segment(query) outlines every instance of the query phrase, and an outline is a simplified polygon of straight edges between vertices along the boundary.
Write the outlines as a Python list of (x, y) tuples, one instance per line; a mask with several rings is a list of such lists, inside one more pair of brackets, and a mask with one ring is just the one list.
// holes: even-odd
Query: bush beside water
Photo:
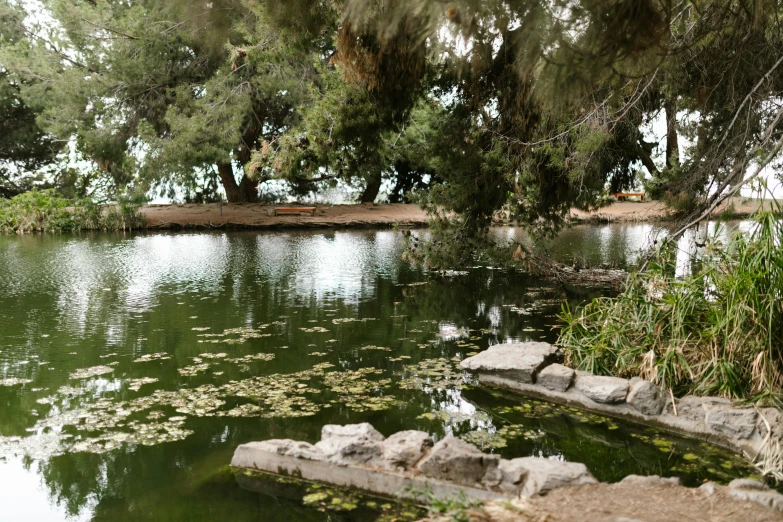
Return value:
[(0, 233), (16, 233), (20, 234), (38, 232), (71, 232), (85, 230), (131, 230), (143, 227), (143, 218), (138, 210), (139, 205), (123, 201), (115, 205), (99, 205), (88, 199), (71, 200), (63, 197), (54, 189), (39, 191), (32, 191), (21, 194), (9, 200), (0, 199)]
[(730, 397), (781, 405), (783, 394), (783, 223), (777, 215), (770, 213), (756, 215), (753, 229), (748, 233), (735, 232), (725, 244), (712, 239), (688, 276), (675, 277), (676, 249), (669, 245), (660, 249), (646, 271), (632, 274), (627, 281), (626, 291), (617, 297), (596, 299), (579, 311), (564, 310), (561, 318), (565, 324), (557, 343), (566, 351), (567, 361), (571, 366), (599, 374), (627, 377), (640, 376), (672, 390), (678, 395), (690, 393)]

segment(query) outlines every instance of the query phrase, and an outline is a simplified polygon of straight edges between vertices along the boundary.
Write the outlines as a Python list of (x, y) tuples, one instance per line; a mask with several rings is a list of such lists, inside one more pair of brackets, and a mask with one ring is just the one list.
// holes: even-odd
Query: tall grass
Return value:
[(85, 199), (72, 201), (59, 195), (54, 189), (40, 191), (35, 190), (21, 194), (9, 200), (0, 199), (0, 233), (16, 233), (20, 234), (36, 232), (70, 232), (84, 230), (129, 230), (143, 226), (143, 219), (138, 210), (138, 205), (122, 201), (116, 205), (102, 206)]
[(598, 298), (576, 312), (565, 307), (561, 316), (565, 324), (558, 339), (571, 365), (597, 374), (645, 377), (681, 395), (688, 393), (716, 395), (782, 405), (783, 394), (783, 224), (778, 214), (760, 213), (754, 217), (754, 225), (749, 233), (735, 232), (724, 244), (713, 237), (688, 276), (675, 277), (676, 252), (670, 247), (661, 247), (646, 272), (630, 274), (625, 292), (615, 298)]

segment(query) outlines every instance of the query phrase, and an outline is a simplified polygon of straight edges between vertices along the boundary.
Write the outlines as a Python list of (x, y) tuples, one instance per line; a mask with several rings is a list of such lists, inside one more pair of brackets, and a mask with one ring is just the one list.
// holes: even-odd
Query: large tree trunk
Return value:
[(219, 162), (217, 166), (218, 173), (222, 183), (228, 202), (240, 202), (240, 192), (239, 187), (234, 176), (233, 169), (231, 163), (225, 162)]
[(394, 187), (389, 195), (389, 202), (394, 203), (407, 203), (406, 197), (406, 193), (412, 189), (414, 182), (411, 175), (411, 169), (407, 162), (400, 161), (395, 164), (396, 178), (395, 186)]
[(382, 180), (380, 172), (376, 173), (378, 174), (373, 174), (368, 180), (366, 187), (361, 196), (360, 201), (362, 203), (371, 203), (375, 200), (378, 195), (381, 186)]
[(217, 163), (218, 174), (220, 178), (229, 203), (246, 203), (244, 202), (254, 203), (258, 202), (258, 188), (259, 182), (256, 180), (252, 180), (243, 174), (241, 181), (238, 185), (234, 175), (232, 163), (227, 162)]
[(666, 101), (665, 106), (667, 128), (666, 151), (666, 168), (668, 169), (679, 166), (679, 156), (678, 139), (676, 125), (676, 102), (672, 99)]
[(258, 189), (259, 181), (248, 178), (244, 173), (242, 179), (239, 185), (240, 197), (242, 198), (242, 202), (257, 203), (259, 199), (258, 196)]

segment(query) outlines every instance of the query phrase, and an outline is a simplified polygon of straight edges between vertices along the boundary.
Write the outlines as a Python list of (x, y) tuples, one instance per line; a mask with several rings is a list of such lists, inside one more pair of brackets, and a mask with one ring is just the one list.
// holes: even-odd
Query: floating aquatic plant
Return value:
[(15, 378), (6, 378), (4, 379), (0, 379), (0, 386), (4, 386), (8, 387), (17, 385), (26, 384), (33, 381), (29, 379)]
[(404, 378), (400, 380), (399, 386), (404, 389), (427, 389), (436, 388), (441, 389), (456, 388), (460, 388), (472, 382), (472, 378), (460, 370), (453, 360), (442, 358), (428, 359), (414, 365), (408, 365), (403, 368)]
[(69, 375), (69, 379), (73, 380), (80, 379), (84, 379), (113, 372), (114, 370), (111, 366), (104, 365), (88, 368), (82, 369), (78, 369), (74, 372)]
[(139, 357), (133, 361), (134, 363), (147, 362), (159, 360), (166, 360), (171, 359), (170, 355), (164, 352), (157, 352), (159, 353), (146, 354)]

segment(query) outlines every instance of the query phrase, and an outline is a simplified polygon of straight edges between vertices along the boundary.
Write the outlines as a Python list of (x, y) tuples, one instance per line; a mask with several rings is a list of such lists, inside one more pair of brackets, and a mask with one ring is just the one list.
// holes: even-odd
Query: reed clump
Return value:
[(728, 240), (711, 239), (686, 276), (675, 276), (676, 251), (671, 245), (660, 247), (646, 271), (630, 274), (624, 293), (614, 298), (598, 298), (576, 312), (564, 307), (561, 317), (564, 323), (558, 342), (566, 352), (567, 361), (571, 366), (598, 374), (627, 377), (642, 376), (678, 394), (716, 395), (781, 406), (783, 397), (783, 226), (779, 213), (756, 214), (751, 231), (733, 233)]

